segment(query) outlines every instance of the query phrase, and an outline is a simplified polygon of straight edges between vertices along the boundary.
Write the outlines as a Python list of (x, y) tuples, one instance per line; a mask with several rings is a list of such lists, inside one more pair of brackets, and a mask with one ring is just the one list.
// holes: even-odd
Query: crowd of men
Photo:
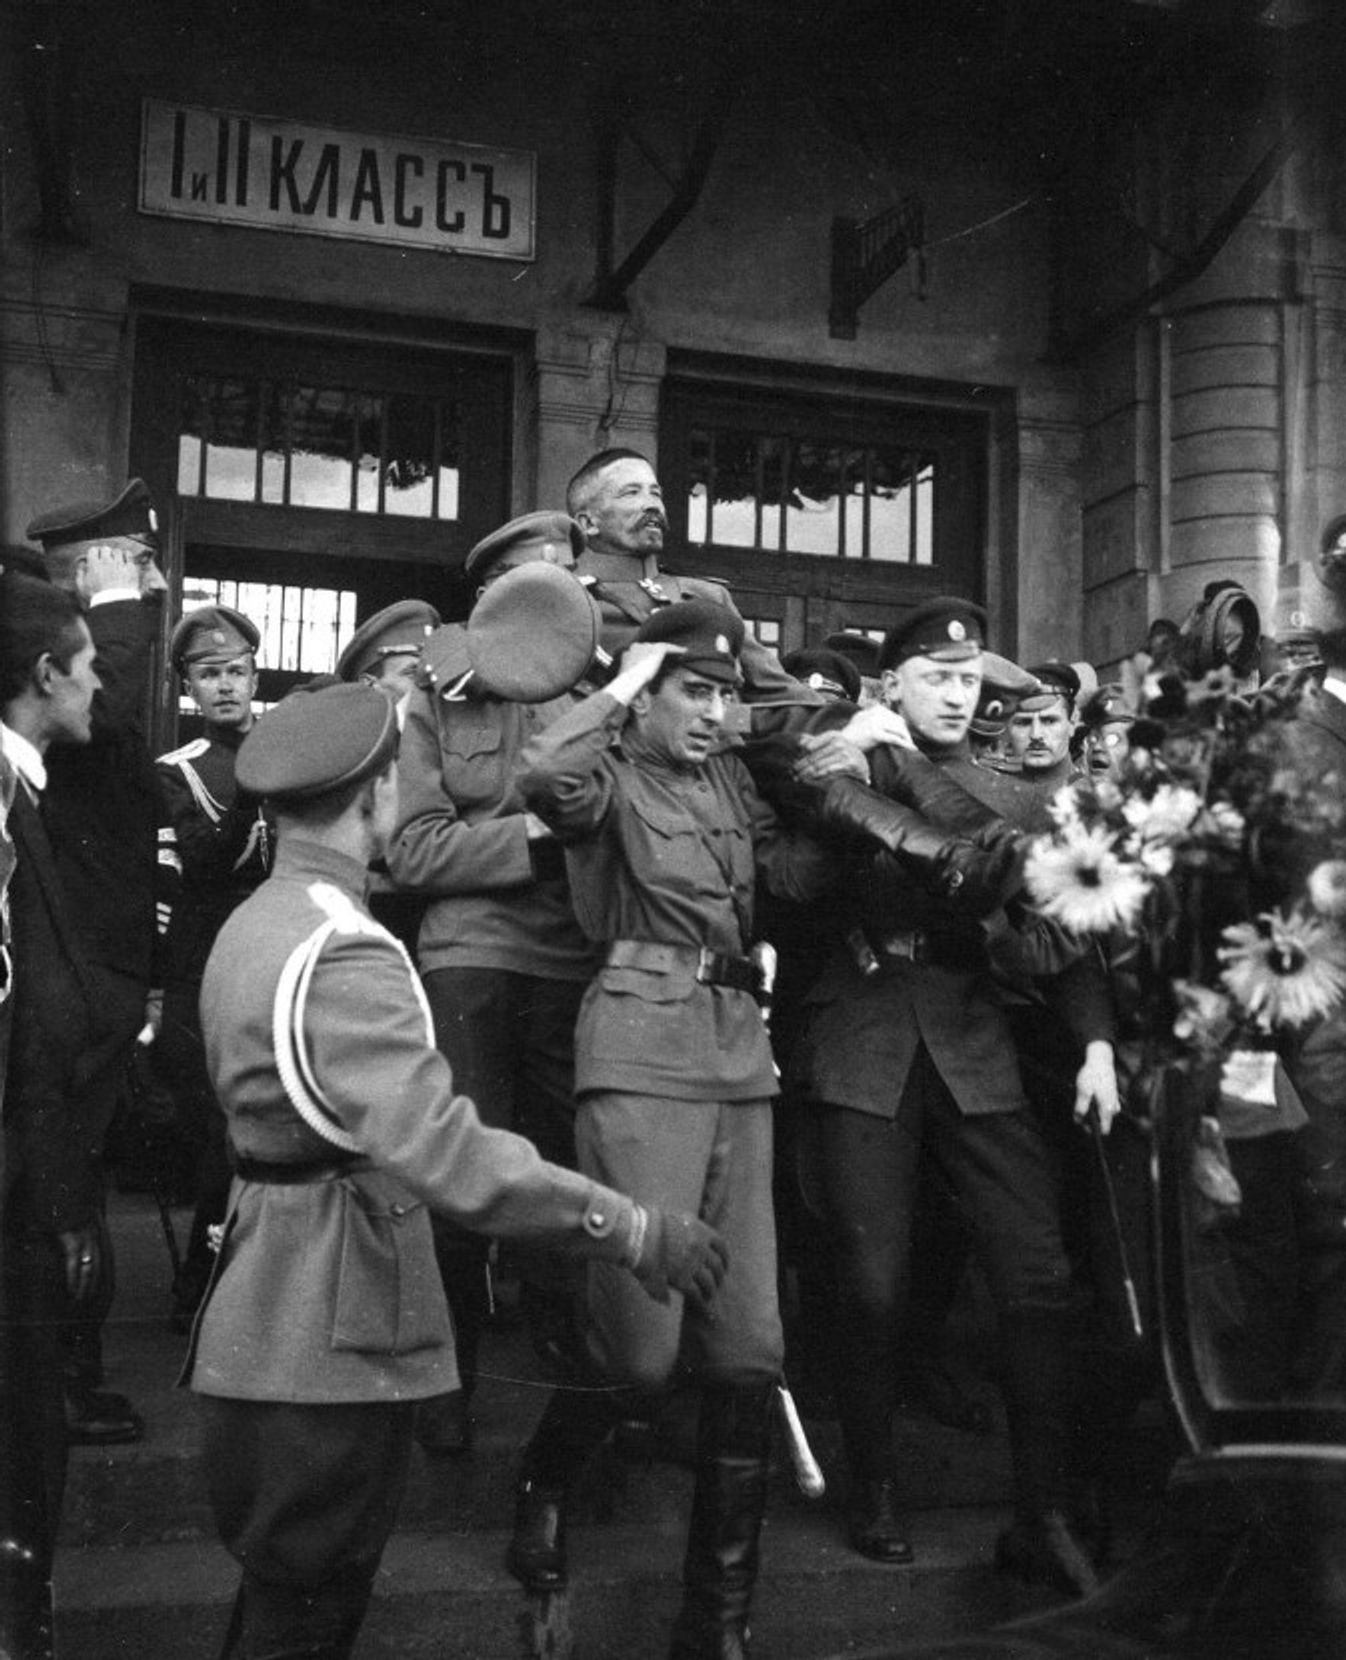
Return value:
[[(242, 1567), (230, 1652), (346, 1656), (355, 1642), (416, 1440), (432, 1455), (470, 1455), (493, 1241), (509, 1241), (529, 1325), (558, 1382), (521, 1459), (509, 1569), (532, 1592), (567, 1584), (569, 1510), (586, 1461), (622, 1424), (654, 1426), (678, 1394), (696, 1397), (695, 1475), (674, 1660), (745, 1656), (780, 1383), (809, 1379), (809, 1405), (838, 1417), (848, 1468), (848, 1543), (879, 1563), (911, 1562), (892, 1421), (918, 1351), (954, 1422), (985, 1423), (940, 1364), (943, 1327), (974, 1254), (992, 1304), (1016, 1495), (997, 1562), (1074, 1595), (1094, 1590), (1108, 1549), (1105, 1468), (1154, 1377), (1154, 1349), (1117, 1264), (1145, 1261), (1140, 1141), (1127, 1142), (1109, 963), (1096, 947), (1044, 926), (1022, 894), (1023, 851), (1062, 784), (1119, 767), (1138, 713), (1133, 684), (1102, 685), (1084, 663), (1015, 664), (990, 652), (984, 611), (953, 596), (919, 605), (878, 640), (847, 633), (781, 661), (746, 628), (725, 588), (660, 569), (668, 523), (654, 469), (635, 451), (604, 450), (578, 471), (563, 510), (524, 514), (477, 543), (464, 566), (477, 597), (462, 623), (409, 598), (364, 621), (329, 675), (256, 714), (258, 625), (222, 604), (188, 612), (168, 631), (170, 667), (200, 711), (201, 736), (153, 761), (143, 725), (164, 586), (145, 486), (38, 518), (0, 576), (0, 877), (8, 879), (3, 1251), (4, 1513), (4, 1633), (17, 1655), (51, 1651), (50, 1568), (68, 1445), (139, 1438), (135, 1406), (102, 1387), (100, 1332), (115, 1287), (102, 1184), (110, 1126), (138, 1052), (150, 1051), (193, 1152), (194, 1222), (170, 1317), (191, 1340), (185, 1375), (201, 1397), (206, 1475), (221, 1537)], [(1183, 627), (1155, 625), (1137, 674), (1184, 650), (1255, 676), (1261, 622), (1238, 584), (1214, 583)], [(1346, 697), (1346, 646), (1329, 632), (1309, 666), (1330, 715)], [(1337, 1112), (1339, 1035), (1312, 1077), (1315, 1123)], [(1113, 1166), (1113, 1250), (1099, 1249), (1098, 1155)]]

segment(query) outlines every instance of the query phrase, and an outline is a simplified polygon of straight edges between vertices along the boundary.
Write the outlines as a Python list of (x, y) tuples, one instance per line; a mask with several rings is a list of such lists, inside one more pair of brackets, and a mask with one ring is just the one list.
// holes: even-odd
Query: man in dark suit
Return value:
[[(154, 975), (156, 860), (160, 792), (143, 725), (148, 681), (165, 582), (156, 562), (157, 522), (146, 486), (134, 479), (111, 501), (75, 503), (32, 520), (26, 534), (40, 544), (51, 582), (76, 597), (94, 640), (101, 689), (94, 702), (92, 742), (55, 753), (44, 808), (48, 835), (101, 1010), (108, 1016), (96, 1052), (86, 1057), (80, 1113), (97, 1128), (105, 1146), (137, 1035), (146, 1024)], [(97, 1445), (138, 1439), (144, 1428), (124, 1397), (101, 1391), (101, 1328), (111, 1302), (114, 1280), (109, 1238), (104, 1230), (101, 1284), (68, 1332), (68, 1411), (72, 1439)]]
[(51, 746), (88, 744), (97, 682), (93, 639), (74, 598), (30, 577), (7, 575), (0, 582), (0, 741), (15, 785), (7, 824), (17, 856), (10, 891), (15, 969), (14, 1008), (4, 1114), (4, 1236), (3, 1317), (0, 1321), (0, 1535), (8, 1544), (0, 1559), (0, 1651), (28, 1657), (50, 1653), (50, 1572), (65, 1473), (67, 1443), (57, 1323), (71, 1303), (86, 1301), (100, 1281), (101, 1237), (94, 1128), (80, 1113), (88, 1057), (96, 1051), (100, 1029), (94, 990), (44, 824), (42, 805)]
[[(818, 1195), (834, 1233), (840, 1291), (837, 1396), (852, 1479), (850, 1538), (858, 1552), (886, 1562), (910, 1561), (911, 1549), (897, 1513), (892, 1423), (917, 1178), (923, 1157), (933, 1157), (970, 1216), (1001, 1328), (1005, 1391), (1016, 1477), (1016, 1518), (997, 1551), (1003, 1565), (1084, 1594), (1096, 1583), (1089, 1557), (1071, 1532), (1069, 1497), (1071, 1288), (1048, 1152), (1027, 1106), (1011, 1029), (992, 979), (984, 930), (969, 911), (964, 881), (919, 885), (889, 864), (856, 864), (843, 891), (852, 908), (820, 979), (808, 996), (809, 1020), (794, 1054), (794, 1081), (817, 1113)], [(887, 693), (921, 751), (909, 763), (932, 780), (924, 810), (937, 830), (959, 829), (949, 798), (959, 796), (1014, 822), (1019, 780), (975, 765), (966, 738), (980, 688), (984, 613), (966, 602), (945, 598), (914, 610), (887, 636), (879, 659)], [(1076, 1111), (1116, 1085), (1100, 1051), (1079, 1076)], [(884, 747), (870, 757), (874, 785), (883, 791), (898, 757)]]

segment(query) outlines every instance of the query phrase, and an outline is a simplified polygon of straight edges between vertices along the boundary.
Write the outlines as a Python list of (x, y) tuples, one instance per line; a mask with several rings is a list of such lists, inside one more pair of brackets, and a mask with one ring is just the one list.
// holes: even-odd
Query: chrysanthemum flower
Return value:
[(1194, 827), (1196, 832), (1233, 851), (1239, 850), (1242, 846), (1246, 828), (1246, 821), (1242, 812), (1229, 802), (1219, 801), (1209, 805)]
[(1160, 785), (1151, 798), (1134, 797), (1123, 804), (1123, 813), (1127, 821), (1143, 840), (1160, 843), (1177, 841), (1190, 828), (1201, 809), (1201, 798), (1192, 788), (1164, 783)]
[(1117, 856), (1112, 838), (1104, 829), (1075, 826), (1059, 832), (1056, 838), (1037, 838), (1026, 860), (1024, 875), (1028, 891), (1042, 913), (1073, 932), (1100, 933), (1132, 925), (1150, 888), (1138, 866)]
[(1319, 863), (1309, 875), (1307, 885), (1309, 898), (1314, 910), (1324, 917), (1339, 918), (1346, 916), (1346, 859), (1328, 859)]
[(1217, 952), (1224, 966), (1220, 979), (1236, 1004), (1265, 1031), (1281, 1025), (1298, 1026), (1331, 1011), (1346, 991), (1346, 947), (1336, 929), (1304, 912), (1291, 914), (1265, 913), (1254, 922), (1231, 925), (1222, 932), (1225, 943)]
[(1063, 784), (1053, 795), (1047, 805), (1049, 815), (1054, 823), (1063, 830), (1068, 830), (1081, 824), (1081, 809), (1079, 797), (1074, 784)]

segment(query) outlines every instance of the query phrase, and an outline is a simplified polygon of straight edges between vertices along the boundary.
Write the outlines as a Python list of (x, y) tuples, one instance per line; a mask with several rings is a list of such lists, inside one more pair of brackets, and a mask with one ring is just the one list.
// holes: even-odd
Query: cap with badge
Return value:
[(169, 659), (175, 671), (182, 676), (190, 664), (226, 664), (242, 655), (255, 653), (260, 643), (260, 631), (248, 617), (229, 607), (214, 605), (197, 608), (185, 614), (176, 625), (170, 638)]
[(1080, 676), (1070, 663), (1054, 660), (1031, 666), (1028, 671), (1035, 683), (1033, 688), (1019, 698), (1017, 713), (1033, 713), (1048, 709), (1058, 700), (1064, 702), (1068, 711), (1073, 713), (1075, 702), (1081, 691)]
[(1039, 684), (1032, 673), (995, 652), (984, 651), (982, 658), (982, 684), (977, 707), (970, 725), (971, 735), (989, 742), (1003, 735), (1010, 717), (1015, 711), (1021, 697), (1033, 691)]
[(946, 596), (933, 599), (909, 612), (886, 635), (880, 648), (877, 665), (879, 672), (891, 669), (912, 657), (921, 656), (947, 662), (971, 660), (982, 652), (987, 630), (987, 615), (981, 607), (962, 598)]
[(288, 695), (252, 728), (237, 752), (236, 777), (240, 788), (281, 805), (315, 800), (380, 775), (396, 755), (399, 729), (396, 704), (374, 687), (358, 682), (303, 686)]
[(427, 602), (416, 599), (405, 599), (383, 608), (361, 624), (337, 658), (336, 673), (343, 681), (355, 681), (391, 657), (419, 657), (427, 637), (442, 624), (438, 611)]
[(29, 540), (40, 542), (45, 553), (76, 543), (128, 538), (155, 549), (158, 545), (158, 521), (148, 488), (142, 479), (135, 478), (111, 501), (81, 501), (52, 510), (32, 520), (24, 533)]
[(799, 649), (782, 657), (782, 667), (793, 677), (812, 689), (853, 703), (859, 699), (862, 689), (862, 674), (853, 659), (838, 652), (819, 647)]
[(681, 601), (658, 609), (636, 630), (635, 641), (667, 642), (682, 648), (670, 666), (687, 669), (734, 686), (740, 682), (739, 656), (744, 642), (745, 626), (741, 618), (727, 607), (708, 600), (693, 599)]
[(505, 554), (515, 555), (526, 552), (538, 562), (569, 566), (584, 552), (586, 545), (585, 535), (579, 524), (566, 513), (557, 511), (535, 511), (512, 519), (483, 538), (469, 552), (464, 563), (464, 575), (479, 579)]

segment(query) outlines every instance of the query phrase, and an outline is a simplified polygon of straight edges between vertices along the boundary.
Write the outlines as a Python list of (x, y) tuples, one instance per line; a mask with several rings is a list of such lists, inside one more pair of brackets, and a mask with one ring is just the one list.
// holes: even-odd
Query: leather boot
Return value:
[(704, 1386), (698, 1435), (698, 1458), (688, 1543), (684, 1565), (682, 1606), (673, 1629), (670, 1660), (745, 1660), (748, 1651), (748, 1615), (758, 1567), (759, 1543), (766, 1502), (775, 1383), (768, 1381), (745, 1383), (710, 1382)]
[(515, 1527), (506, 1555), (506, 1568), (529, 1592), (551, 1592), (564, 1588), (568, 1577), (567, 1524), (571, 1495), (588, 1459), (605, 1440), (624, 1411), (630, 1410), (628, 1392), (609, 1390), (599, 1386), (555, 1390), (525, 1452), (516, 1493)]
[(1004, 904), (1020, 889), (1025, 839), (1000, 821), (961, 833), (939, 827), (917, 809), (878, 793), (852, 777), (829, 780), (817, 807), (822, 827), (853, 833), (880, 843), (909, 875), (967, 916), (982, 916)]

